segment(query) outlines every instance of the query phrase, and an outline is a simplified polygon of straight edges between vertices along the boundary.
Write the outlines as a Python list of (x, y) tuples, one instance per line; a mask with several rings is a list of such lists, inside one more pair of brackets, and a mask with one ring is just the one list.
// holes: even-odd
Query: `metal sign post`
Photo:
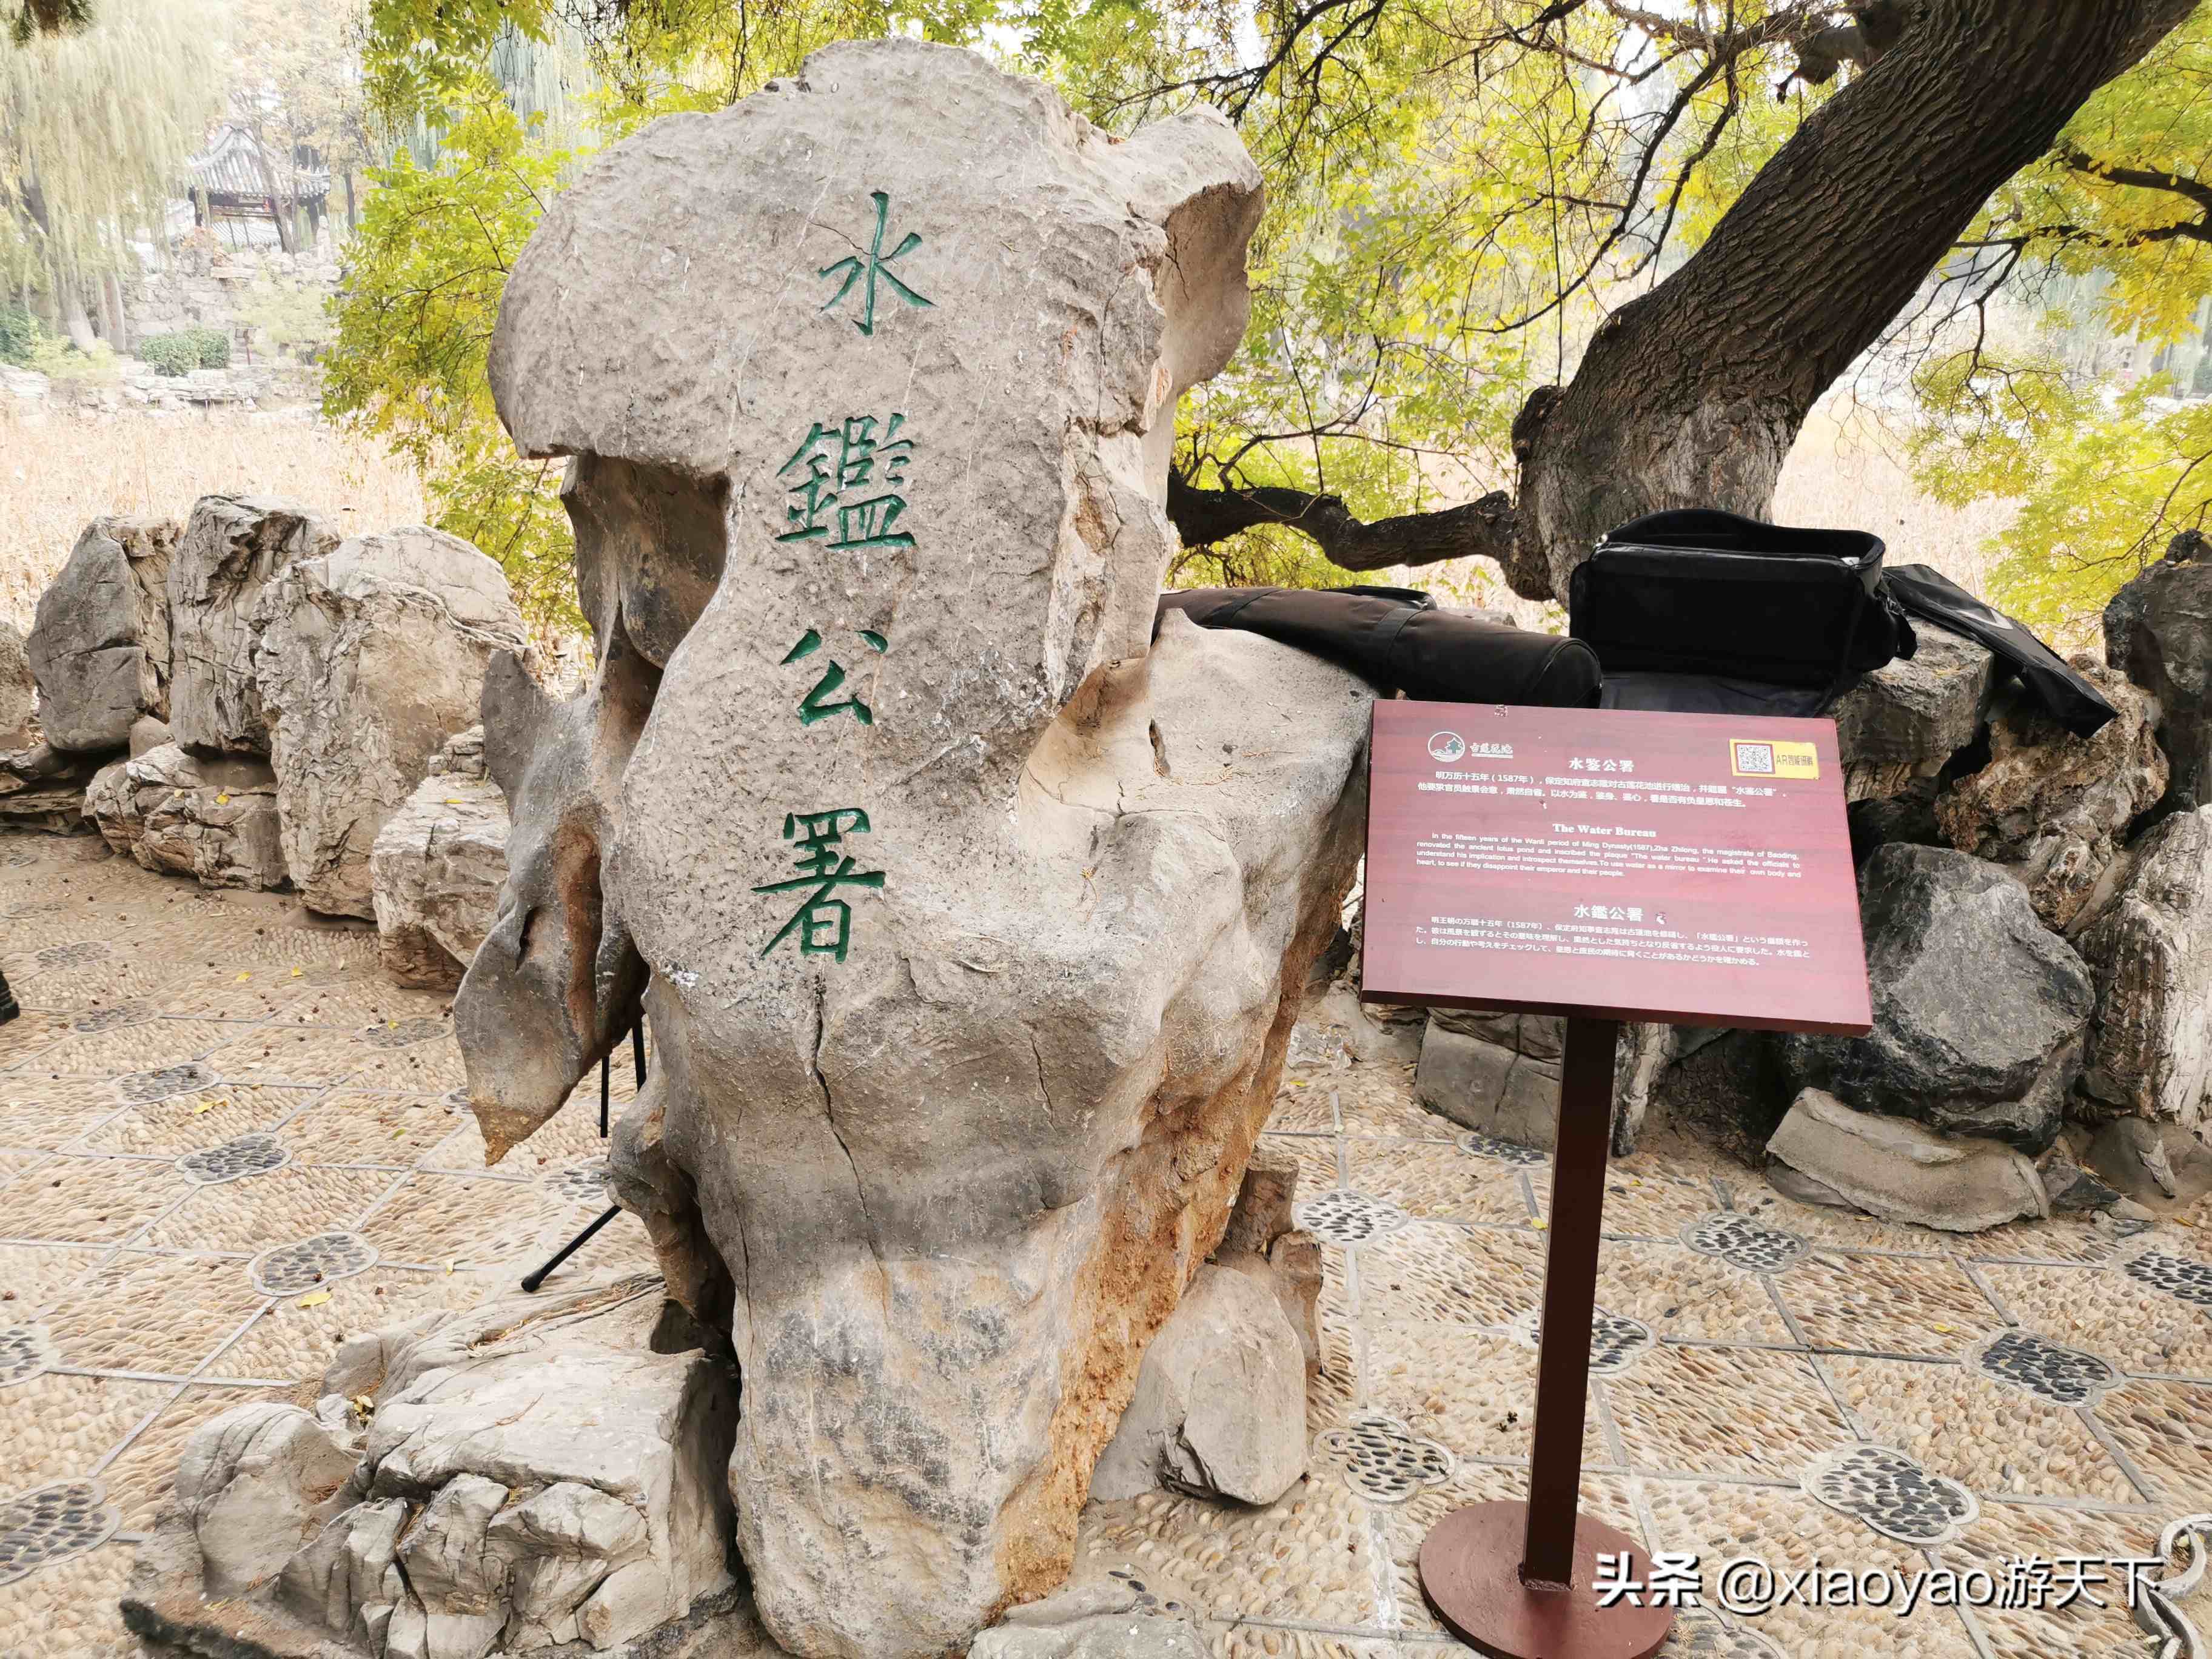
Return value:
[(1631, 1020), (1863, 1034), (1871, 1018), (1833, 724), (1826, 721), (1399, 702), (1375, 705), (1362, 994), (1369, 1000), (1562, 1014), (1566, 1019), (1528, 1502), (1471, 1504), (1443, 1518), (1425, 1540), (1418, 1562), (1424, 1593), (1455, 1633), (1495, 1659), (1650, 1659), (1671, 1633), (1674, 1610), (1627, 1594), (1599, 1605), (1597, 1557), (1622, 1557), (1621, 1583), (1648, 1583), (1649, 1557), (1629, 1535), (1578, 1510), (1618, 1029)]

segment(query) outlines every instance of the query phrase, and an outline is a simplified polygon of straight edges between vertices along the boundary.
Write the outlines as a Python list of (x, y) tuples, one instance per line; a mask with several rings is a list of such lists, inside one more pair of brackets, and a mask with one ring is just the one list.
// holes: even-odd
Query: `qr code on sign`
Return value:
[(1735, 744), (1735, 769), (1739, 774), (1771, 775), (1775, 771), (1774, 750), (1771, 744), (1740, 742)]

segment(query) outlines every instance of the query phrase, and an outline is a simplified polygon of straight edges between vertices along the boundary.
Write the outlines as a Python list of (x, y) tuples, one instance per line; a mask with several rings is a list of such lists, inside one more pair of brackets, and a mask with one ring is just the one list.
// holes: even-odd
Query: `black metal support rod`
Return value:
[(1521, 1579), (1533, 1588), (1571, 1586), (1605, 1176), (1612, 1118), (1614, 1054), (1619, 1026), (1616, 1021), (1570, 1016), (1565, 1024), (1559, 1116), (1553, 1168), (1528, 1505)]
[(538, 1291), (549, 1275), (579, 1249), (621, 1212), (618, 1205), (608, 1208), (538, 1268), (520, 1281), (523, 1291), (533, 1293)]

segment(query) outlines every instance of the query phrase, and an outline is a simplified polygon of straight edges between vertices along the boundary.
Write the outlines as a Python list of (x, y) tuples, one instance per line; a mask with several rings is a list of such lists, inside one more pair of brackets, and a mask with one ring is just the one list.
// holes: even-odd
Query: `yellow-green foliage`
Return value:
[(2063, 361), (2055, 336), (2081, 325), (2157, 345), (2193, 334), (2199, 302), (2212, 288), (2212, 214), (2191, 192), (2198, 179), (2212, 179), (2212, 108), (2202, 94), (2212, 82), (2212, 9), (2202, 8), (2132, 71), (2103, 88), (2069, 124), (2055, 151), (2005, 186), (1971, 234), (1984, 260), (2017, 258), (2027, 275), (2046, 267), (2084, 282), (2093, 297), (2046, 319), (2037, 338), (1994, 343), (1976, 327), (1954, 331), (1950, 350), (1930, 357), (1915, 380), (1925, 420), (1913, 447), (1922, 484), (1951, 503), (1985, 496), (2017, 498), (2019, 516), (1996, 547), (1995, 596), (2027, 622), (2055, 631), (2078, 629), (2179, 530), (2203, 527), (2212, 514), (2212, 404), (2174, 403), (2171, 386), (2154, 378), (2119, 388)]

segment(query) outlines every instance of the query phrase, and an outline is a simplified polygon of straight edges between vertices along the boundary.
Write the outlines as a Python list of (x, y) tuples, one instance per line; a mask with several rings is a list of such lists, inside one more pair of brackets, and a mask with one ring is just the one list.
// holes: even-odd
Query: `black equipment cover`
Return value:
[(1867, 532), (1777, 526), (1711, 508), (1649, 514), (1613, 529), (1570, 578), (1570, 632), (1595, 648), (1607, 678), (1632, 677), (1606, 700), (1607, 706), (1681, 708), (1681, 702), (1635, 702), (1638, 675), (1692, 676), (1711, 680), (1711, 707), (1729, 708), (1732, 696), (1747, 695), (1759, 712), (1784, 714), (1766, 689), (1791, 686), (1814, 694), (1813, 708), (1840, 691), (1854, 677), (1914, 652), (1911, 623), (1881, 588), (1884, 543)]
[(2117, 714), (2099, 690), (2020, 623), (1991, 608), (1929, 566), (1916, 564), (1895, 567), (1886, 574), (1885, 584), (1906, 611), (1934, 624), (1974, 639), (1996, 654), (2001, 668), (2017, 672), (2028, 690), (2051, 715), (2076, 736), (2091, 737)]
[(1437, 607), (1428, 593), (1375, 586), (1323, 591), (1269, 587), (1200, 589), (1162, 593), (1155, 617), (1177, 609), (1201, 627), (1249, 630), (1317, 655), (1355, 672), (1382, 691), (1401, 690), (1412, 698), (1555, 707), (1596, 707), (1602, 678), (1595, 653), (1579, 641), (1510, 628)]

